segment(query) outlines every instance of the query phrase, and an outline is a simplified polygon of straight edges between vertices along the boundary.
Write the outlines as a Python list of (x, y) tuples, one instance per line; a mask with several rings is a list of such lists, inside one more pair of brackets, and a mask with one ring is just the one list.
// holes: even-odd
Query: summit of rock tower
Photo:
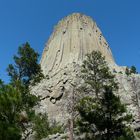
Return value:
[(93, 50), (101, 52), (104, 57), (105, 55), (106, 61), (110, 64), (115, 64), (110, 48), (102, 33), (94, 21), (90, 17), (83, 14), (78, 13), (74, 13), (64, 18), (56, 25), (54, 30), (51, 36), (44, 49), (41, 61), (41, 66), (43, 71), (45, 75), (49, 75), (51, 73), (55, 73), (60, 70), (62, 69), (69, 64), (73, 63), (74, 62), (79, 64), (83, 61), (86, 54), (92, 52)]

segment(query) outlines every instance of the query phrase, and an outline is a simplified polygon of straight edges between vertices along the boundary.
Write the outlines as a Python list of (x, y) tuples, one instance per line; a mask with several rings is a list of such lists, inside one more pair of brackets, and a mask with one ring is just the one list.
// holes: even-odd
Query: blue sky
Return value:
[(125, 65), (129, 66), (134, 65), (137, 67), (138, 71), (140, 71), (140, 62), (139, 64), (140, 56), (140, 7), (140, 0), (0, 0), (0, 78), (7, 82), (9, 78), (8, 77), (6, 71), (8, 64), (13, 62), (12, 58), (14, 54), (16, 54), (19, 45), (20, 45), (27, 41), (30, 43), (33, 48), (41, 54), (43, 50), (44, 46), (50, 35), (54, 27), (60, 19), (74, 12), (80, 12), (92, 17), (97, 23), (104, 35), (110, 45), (112, 51), (117, 64), (121, 65)]

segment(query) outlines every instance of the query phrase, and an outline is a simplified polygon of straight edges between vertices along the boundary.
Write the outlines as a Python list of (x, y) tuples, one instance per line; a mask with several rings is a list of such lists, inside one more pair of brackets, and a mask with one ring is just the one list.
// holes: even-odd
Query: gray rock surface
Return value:
[[(42, 99), (39, 105), (35, 107), (36, 112), (40, 112), (43, 113), (47, 112), (49, 119), (55, 120), (62, 123), (67, 123), (67, 120), (71, 117), (67, 110), (69, 100), (72, 95), (73, 89), (73, 85), (80, 86), (83, 80), (79, 78), (80, 66), (85, 57), (85, 54), (89, 53), (94, 50), (100, 51), (105, 57), (107, 62), (109, 66), (112, 71), (116, 75), (116, 79), (119, 84), (119, 89), (118, 96), (120, 96), (122, 103), (126, 104), (129, 112), (133, 114), (134, 118), (134, 122), (132, 125), (134, 128), (137, 127), (134, 123), (139, 122), (139, 115), (138, 111), (140, 92), (140, 74), (134, 74), (128, 77), (125, 73), (125, 67), (121, 67), (116, 64), (114, 60), (110, 49), (108, 44), (96, 24), (91, 18), (81, 14), (76, 13), (69, 16), (60, 21), (56, 27), (44, 49), (41, 61), (41, 65), (43, 72), (48, 77), (43, 80), (37, 85), (31, 88), (32, 95), (33, 94), (41, 97)], [(55, 139), (56, 140), (60, 140), (53, 138), (51, 140)], [(139, 99), (136, 101), (136, 97)], [(138, 101), (138, 104), (135, 103)]]
[(41, 66), (45, 75), (50, 75), (54, 74), (58, 72), (69, 64), (73, 63), (73, 62), (77, 63), (81, 63), (83, 60), (86, 54), (89, 53), (94, 50), (101, 51), (102, 53), (111, 64), (114, 64), (114, 60), (109, 46), (107, 42), (103, 36), (102, 33), (93, 20), (89, 17), (82, 14), (77, 13), (71, 14), (73, 15), (68, 16), (61, 20), (55, 28), (43, 52), (41, 62)]

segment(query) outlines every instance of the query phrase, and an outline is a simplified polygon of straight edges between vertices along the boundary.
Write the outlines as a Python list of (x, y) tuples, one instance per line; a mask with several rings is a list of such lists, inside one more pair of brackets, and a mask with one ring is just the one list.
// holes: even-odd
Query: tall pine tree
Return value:
[(30, 47), (29, 43), (26, 43), (21, 46), (20, 46), (18, 50), (18, 54), (14, 56), (14, 64), (10, 64), (7, 69), (8, 73), (11, 78), (10, 84), (6, 85), (0, 80), (0, 131), (0, 139), (9, 140), (18, 140), (20, 139), (22, 134), (26, 129), (25, 125), (23, 124), (27, 123), (33, 119), (35, 115), (33, 110), (32, 109), (37, 103), (39, 99), (39, 98), (31, 94), (30, 95), (30, 90), (29, 88), (30, 84), (34, 84), (40, 81), (43, 77), (43, 75), (39, 64), (38, 63), (38, 58), (39, 56), (37, 52), (36, 52)]
[(103, 58), (100, 52), (95, 52), (93, 51), (92, 53), (87, 55), (87, 59), (84, 61), (82, 71), (82, 75), (83, 79), (85, 82), (87, 87), (92, 89), (88, 91), (92, 92), (92, 95), (97, 95), (95, 96), (87, 96), (87, 93), (79, 103), (77, 107), (78, 111), (79, 111), (80, 117), (78, 120), (79, 129), (81, 133), (85, 132), (86, 134), (86, 139), (92, 139), (109, 140), (124, 139), (128, 139), (128, 138), (132, 140), (134, 137), (133, 133), (129, 127), (127, 127), (127, 123), (131, 120), (131, 115), (128, 115), (125, 106), (120, 102), (120, 98), (114, 94), (114, 91), (117, 92), (117, 83), (115, 82), (114, 75), (110, 72), (104, 57)]
[(95, 93), (97, 98), (98, 98), (98, 94), (103, 90), (103, 86), (106, 85), (113, 87), (113, 88), (115, 91), (118, 87), (116, 82), (114, 82), (114, 75), (109, 71), (109, 67), (107, 65), (107, 61), (106, 63), (105, 59), (100, 52), (93, 51), (91, 54), (87, 54), (87, 59), (83, 61), (82, 69), (81, 73), (83, 80), (84, 78), (85, 84), (87, 84), (90, 90), (87, 91), (92, 92), (94, 92)]
[(20, 114), (19, 114), (21, 110), (22, 100), (19, 92), (10, 85), (5, 85), (1, 80), (0, 85), (0, 139), (3, 140), (19, 140), (21, 137), (21, 131), (20, 122), (19, 117), (20, 119)]
[(24, 44), (18, 48), (18, 54), (13, 57), (15, 64), (10, 64), (7, 69), (8, 73), (11, 78), (11, 83), (15, 83), (17, 81), (21, 81), (25, 85), (29, 86), (30, 82), (35, 83), (35, 82), (39, 82), (43, 77), (43, 76), (40, 65), (38, 63), (38, 59), (39, 55), (38, 53), (34, 51), (34, 49), (30, 47), (29, 43), (28, 42)]

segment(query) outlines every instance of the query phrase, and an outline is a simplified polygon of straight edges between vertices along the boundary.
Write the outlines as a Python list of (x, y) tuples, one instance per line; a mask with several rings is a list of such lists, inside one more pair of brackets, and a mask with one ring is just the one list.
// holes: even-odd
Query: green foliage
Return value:
[[(26, 101), (27, 105), (25, 104), (23, 104), (23, 98), (22, 94), (20, 90), (18, 90), (11, 85), (4, 85), (4, 83), (2, 82), (0, 82), (0, 127), (0, 139), (9, 140), (19, 140), (21, 137), (21, 135), (25, 128), (23, 127), (23, 123), (28, 121), (32, 121), (35, 115), (34, 110), (33, 112), (32, 108), (34, 105), (33, 100), (35, 100), (36, 99), (30, 99), (35, 97), (34, 96), (29, 98), (29, 95), (28, 97), (26, 96), (27, 99), (25, 99), (30, 101)], [(27, 116), (21, 115), (24, 109), (27, 114)], [(25, 118), (26, 117), (28, 118)]]
[(6, 85), (2, 91), (1, 90), (0, 99), (0, 109), (1, 115), (3, 111), (5, 118), (5, 119), (7, 118), (11, 120), (12, 121), (14, 121), (14, 118), (17, 111), (19, 112), (21, 109), (22, 100), (19, 92), (12, 87), (13, 86), (7, 85), (7, 87)]
[[(80, 117), (77, 122), (81, 133), (86, 133), (86, 138), (84, 139), (114, 140), (119, 139), (123, 139), (127, 140), (128, 137), (130, 140), (134, 139), (134, 135), (132, 131), (127, 126), (128, 122), (131, 121), (132, 116), (127, 114), (127, 111), (124, 105), (120, 103), (120, 98), (116, 96), (113, 92), (117, 92), (117, 83), (115, 82), (114, 75), (110, 72), (104, 57), (101, 56), (101, 53), (92, 51), (92, 53), (87, 55), (87, 59), (84, 61), (82, 71), (82, 76), (84, 80), (87, 85), (96, 96), (88, 96), (86, 95), (82, 98), (77, 106), (78, 111), (80, 115)], [(98, 92), (100, 96), (97, 95)]]
[(124, 128), (122, 132), (122, 136), (119, 137), (114, 139), (115, 140), (135, 140), (135, 138), (134, 133), (130, 127), (125, 127), (127, 128)]
[(21, 129), (19, 125), (19, 113), (21, 110), (21, 106), (22, 100), (19, 92), (13, 88), (13, 87), (9, 85), (4, 85), (2, 82), (0, 85), (0, 139), (11, 140), (11, 139), (16, 140), (20, 139), (21, 137)]
[(61, 125), (55, 121), (53, 121), (50, 126), (50, 131), (51, 129), (50, 134), (63, 133), (64, 133), (64, 129), (63, 129), (62, 125)]
[(36, 104), (37, 106), (38, 101), (40, 100), (39, 97), (38, 97), (34, 95), (30, 94), (29, 89), (25, 89), (25, 91), (21, 93), (22, 97), (22, 103), (23, 107), (22, 105), (23, 109), (29, 108), (33, 108)]
[(15, 124), (10, 124), (3, 121), (0, 121), (0, 127), (1, 125), (0, 130), (0, 139), (3, 140), (20, 140), (21, 136), (21, 131), (19, 127)]
[(101, 92), (104, 85), (112, 86), (114, 90), (118, 88), (117, 85), (118, 84), (114, 82), (114, 75), (110, 72), (104, 57), (102, 56), (100, 52), (93, 51), (91, 54), (87, 54), (87, 59), (83, 62), (82, 71), (81, 70), (82, 74), (82, 77), (87, 85), (89, 85), (92, 92), (95, 92), (97, 97), (98, 97), (98, 93)]
[(21, 138), (21, 134), (24, 132), (25, 128), (24, 123), (28, 123), (30, 120), (30, 122), (34, 119), (35, 115), (35, 114), (32, 108), (38, 103), (39, 99), (39, 98), (35, 96), (30, 94), (29, 88), (30, 84), (34, 85), (38, 82), (44, 77), (41, 70), (40, 66), (38, 63), (38, 59), (39, 55), (32, 49), (28, 43), (23, 44), (23, 46), (19, 47), (17, 57), (15, 54), (14, 59), (15, 64), (10, 64), (7, 69), (8, 73), (11, 78), (11, 81), (9, 85), (5, 85), (0, 79), (0, 131), (0, 139), (11, 140), (18, 140)]
[(38, 57), (39, 57), (38, 53), (33, 50), (30, 46), (29, 43), (25, 43), (25, 44), (18, 48), (18, 54), (13, 57), (14, 59), (15, 64), (10, 64), (7, 69), (8, 73), (11, 78), (11, 82), (10, 84), (14, 87), (20, 92), (22, 100), (22, 107), (21, 105), (22, 110), (26, 110), (26, 108), (31, 108), (35, 105), (36, 105), (39, 99), (39, 98), (35, 96), (30, 94), (29, 89), (29, 85), (34, 83), (34, 84), (40, 81), (43, 77), (43, 75), (39, 64), (38, 63)]
[(20, 91), (22, 99), (22, 108), (24, 109), (28, 108), (32, 108), (38, 101), (40, 99), (35, 96), (30, 94), (29, 89), (29, 85), (32, 84), (38, 83), (44, 76), (43, 76), (40, 65), (38, 64), (38, 60), (39, 54), (32, 49), (29, 44), (30, 43), (26, 43), (19, 47), (18, 50), (18, 54), (14, 56), (14, 60), (15, 64), (10, 64), (7, 69), (8, 73), (11, 78), (11, 85), (12, 85), (19, 91)]
[(36, 137), (35, 135), (36, 140), (38, 140), (48, 136), (49, 134), (49, 124), (47, 115), (46, 114), (42, 116), (39, 116), (39, 115), (35, 117), (34, 123), (35, 125), (33, 129), (36, 133)]
[(137, 74), (137, 71), (135, 66), (131, 66), (130, 71), (130, 73)]
[(136, 137), (140, 138), (140, 132), (135, 132)]
[(103, 137), (101, 138), (103, 139), (110, 140), (114, 140), (112, 139), (117, 138), (122, 135), (127, 136), (125, 132), (124, 134), (124, 129), (127, 129), (126, 125), (125, 127), (125, 122), (129, 122), (130, 121), (132, 116), (124, 113), (126, 113), (126, 110), (124, 106), (124, 105), (121, 104), (119, 97), (115, 96), (110, 88), (106, 87), (102, 97), (98, 100), (94, 98), (90, 97), (84, 97), (80, 102), (78, 106), (78, 110), (80, 114), (81, 118), (81, 119), (78, 120), (78, 124), (80, 127), (80, 131), (83, 132), (93, 133), (93, 137), (96, 131), (99, 131), (99, 136)]
[(24, 84), (29, 85), (29, 82), (35, 83), (38, 82), (44, 77), (41, 71), (41, 68), (39, 64), (38, 65), (38, 60), (39, 54), (32, 49), (29, 44), (30, 43), (27, 43), (23, 44), (20, 48), (19, 46), (18, 53), (18, 54), (13, 57), (13, 58), (15, 62), (15, 64), (10, 64), (8, 68), (7, 69), (9, 76), (11, 76), (11, 82), (14, 83), (16, 81), (22, 81)]
[(121, 72), (120, 70), (119, 74), (123, 74), (122, 70)]
[(34, 125), (33, 129), (36, 133), (35, 138), (36, 140), (40, 140), (40, 139), (48, 137), (48, 135), (59, 133), (63, 132), (62, 127), (56, 123), (54, 122), (51, 126), (48, 120), (48, 116), (45, 114), (41, 115), (40, 113), (40, 115), (36, 115), (36, 117), (34, 119)]
[(132, 74), (137, 74), (137, 71), (135, 66), (131, 66), (130, 68), (126, 67), (125, 74), (128, 76)]

